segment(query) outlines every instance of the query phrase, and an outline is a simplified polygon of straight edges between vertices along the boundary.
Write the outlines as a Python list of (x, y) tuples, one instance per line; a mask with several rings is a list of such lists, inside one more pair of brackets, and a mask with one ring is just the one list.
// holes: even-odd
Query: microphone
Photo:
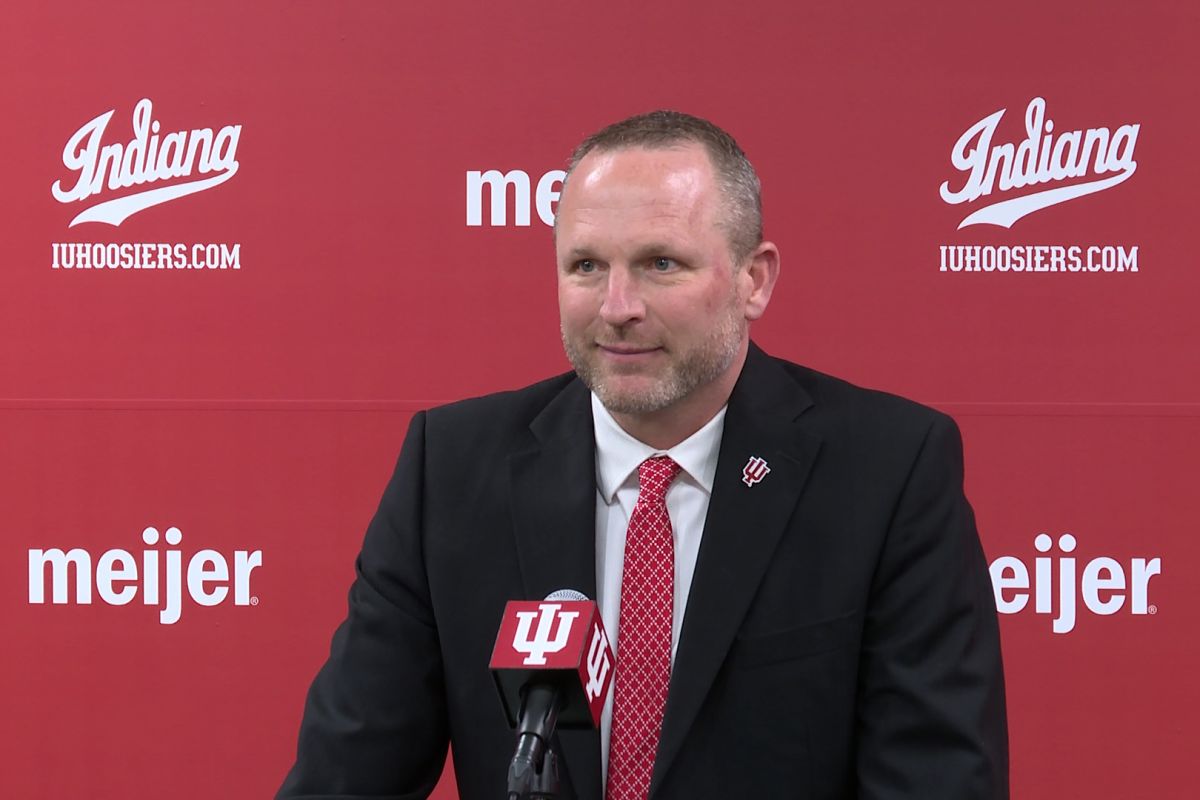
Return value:
[(596, 603), (575, 590), (557, 590), (542, 601), (511, 601), (506, 605), (490, 663), (490, 667), (510, 726), (516, 730), (517, 746), (508, 774), (508, 800), (540, 800), (557, 797), (559, 786), (557, 757), (550, 743), (557, 728), (572, 729), (597, 727), (612, 679), (614, 659)]

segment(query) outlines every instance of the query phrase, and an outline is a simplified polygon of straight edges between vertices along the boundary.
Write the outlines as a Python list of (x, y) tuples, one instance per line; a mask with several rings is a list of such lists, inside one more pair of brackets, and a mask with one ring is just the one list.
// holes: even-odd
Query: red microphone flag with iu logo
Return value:
[(612, 678), (614, 659), (596, 603), (592, 601), (510, 601), (506, 606), (490, 664), (510, 725), (515, 726), (521, 703), (520, 690), (532, 678), (559, 680), (564, 701), (558, 720), (559, 727), (597, 727)]

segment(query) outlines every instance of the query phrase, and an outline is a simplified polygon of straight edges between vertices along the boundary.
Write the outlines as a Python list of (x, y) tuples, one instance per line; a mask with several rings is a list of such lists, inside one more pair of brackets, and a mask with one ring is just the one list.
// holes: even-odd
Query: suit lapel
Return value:
[[(802, 491), (821, 441), (802, 430), (796, 419), (813, 403), (806, 393), (783, 369), (752, 344), (745, 366), (729, 402), (713, 489), (675, 661), (651, 788), (651, 797), (668, 772), (727, 654)], [(742, 469), (753, 456), (765, 460), (770, 470), (760, 482), (748, 487), (742, 480)]]
[[(529, 448), (515, 453), (509, 459), (513, 527), (525, 598), (538, 601), (557, 589), (574, 589), (596, 598), (595, 539), (596, 490), (594, 440), (589, 393), (579, 380), (573, 380), (530, 424), (533, 441)], [(599, 733), (593, 731), (561, 731), (558, 750), (579, 800), (600, 800)]]

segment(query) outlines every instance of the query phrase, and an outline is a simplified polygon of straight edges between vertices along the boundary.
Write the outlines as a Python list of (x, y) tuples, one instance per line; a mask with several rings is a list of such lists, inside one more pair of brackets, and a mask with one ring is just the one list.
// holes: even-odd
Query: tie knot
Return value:
[(663, 501), (671, 483), (681, 470), (681, 466), (667, 456), (656, 456), (647, 459), (640, 464), (638, 469), (640, 494), (639, 499)]

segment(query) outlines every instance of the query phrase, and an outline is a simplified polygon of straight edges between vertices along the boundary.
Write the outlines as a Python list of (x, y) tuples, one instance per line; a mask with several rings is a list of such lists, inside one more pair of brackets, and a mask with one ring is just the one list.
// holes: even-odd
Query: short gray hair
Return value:
[(564, 185), (582, 159), (593, 151), (606, 152), (639, 147), (653, 149), (664, 148), (687, 143), (697, 143), (704, 147), (713, 166), (717, 181), (725, 199), (727, 214), (723, 222), (735, 263), (741, 264), (762, 241), (761, 183), (749, 160), (731, 135), (707, 120), (677, 111), (657, 110), (614, 123), (589, 136), (577, 147), (570, 158)]

